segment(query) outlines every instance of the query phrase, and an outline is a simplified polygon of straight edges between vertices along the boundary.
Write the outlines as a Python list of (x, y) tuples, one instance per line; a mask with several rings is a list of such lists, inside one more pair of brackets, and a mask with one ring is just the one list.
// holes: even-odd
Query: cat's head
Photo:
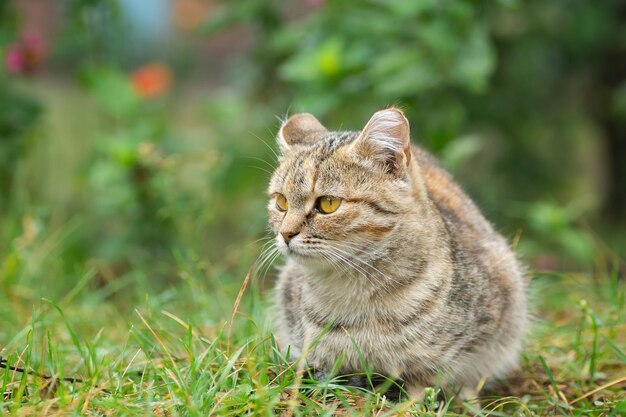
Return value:
[(416, 203), (415, 167), (411, 154), (408, 121), (400, 110), (391, 108), (376, 112), (361, 131), (328, 131), (313, 115), (306, 113), (296, 114), (283, 123), (278, 136), (282, 156), (270, 182), (268, 211), (270, 228), (276, 233), (276, 246), (284, 254), (304, 262), (308, 261), (341, 267), (360, 268), (354, 257), (370, 257), (377, 249), (387, 246), (394, 235), (401, 232), (398, 228)]

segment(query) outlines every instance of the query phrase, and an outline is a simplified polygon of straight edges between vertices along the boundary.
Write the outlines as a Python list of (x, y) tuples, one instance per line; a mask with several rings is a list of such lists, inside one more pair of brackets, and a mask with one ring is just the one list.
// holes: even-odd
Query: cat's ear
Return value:
[(278, 134), (278, 143), (283, 153), (287, 151), (294, 146), (310, 144), (318, 140), (321, 136), (325, 135), (328, 131), (311, 113), (299, 113), (292, 116), (282, 124)]
[(410, 142), (410, 134), (409, 123), (402, 111), (396, 108), (389, 108), (375, 113), (368, 122), (358, 137), (351, 145), (353, 150), (360, 156), (367, 159), (372, 160), (389, 173), (397, 174), (407, 167), (411, 159)]

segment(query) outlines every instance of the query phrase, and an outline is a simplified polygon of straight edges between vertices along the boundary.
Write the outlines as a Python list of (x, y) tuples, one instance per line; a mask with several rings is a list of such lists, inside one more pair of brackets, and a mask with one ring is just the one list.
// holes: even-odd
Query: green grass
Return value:
[[(179, 258), (179, 275), (163, 292), (153, 293), (128, 277), (102, 285), (97, 282), (95, 274), (86, 272), (65, 295), (52, 300), (34, 295), (38, 290), (17, 284), (2, 294), (2, 355), (12, 365), (59, 377), (81, 377), (83, 383), (55, 382), (13, 371), (0, 371), (1, 391), (0, 410), (9, 415), (278, 415), (404, 415), (405, 411), (418, 415), (549, 415), (553, 414), (617, 416), (626, 411), (626, 327), (624, 299), (625, 287), (615, 276), (594, 276), (582, 274), (537, 274), (531, 286), (537, 316), (517, 375), (486, 391), (482, 399), (461, 405), (437, 400), (434, 394), (423, 403), (393, 402), (369, 390), (346, 387), (333, 381), (313, 381), (282, 357), (269, 327), (267, 282), (251, 279), (235, 312), (236, 299), (244, 280), (246, 264), (236, 273), (212, 272), (202, 264)], [(239, 253), (244, 260), (257, 248), (248, 246)]]

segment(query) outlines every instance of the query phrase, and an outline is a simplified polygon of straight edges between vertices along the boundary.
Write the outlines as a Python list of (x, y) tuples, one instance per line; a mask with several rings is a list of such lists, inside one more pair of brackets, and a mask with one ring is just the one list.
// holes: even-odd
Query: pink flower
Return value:
[(8, 47), (5, 58), (5, 66), (8, 73), (14, 74), (18, 74), (22, 72), (25, 66), (22, 52), (17, 44), (13, 44)]
[(325, 0), (305, 0), (305, 5), (312, 9), (315, 9), (323, 7), (325, 4)]
[(44, 41), (38, 33), (31, 31), (22, 33), (20, 40), (8, 46), (5, 57), (5, 67), (7, 71), (12, 74), (21, 74), (32, 75), (39, 69), (47, 53), (47, 47)]

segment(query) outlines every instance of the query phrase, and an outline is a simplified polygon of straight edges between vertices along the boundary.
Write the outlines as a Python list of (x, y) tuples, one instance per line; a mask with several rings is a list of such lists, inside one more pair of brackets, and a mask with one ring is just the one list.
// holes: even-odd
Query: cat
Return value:
[(496, 232), (477, 207), (429, 153), (410, 143), (409, 123), (400, 109), (388, 108), (375, 113), (361, 131), (328, 131), (311, 113), (296, 114), (283, 123), (278, 134), (280, 153), (279, 163), (270, 181), (268, 212), (270, 229), (276, 234), (275, 245), (287, 260), (280, 270), (276, 286), (278, 314), (276, 332), (282, 347), (295, 359), (303, 355), (311, 366), (324, 372), (335, 369), (343, 373), (362, 372), (365, 365), (375, 372), (404, 382), (410, 398), (421, 399), (425, 387), (440, 386), (455, 393), (462, 400), (475, 397), (479, 386), (488, 378), (501, 378), (516, 367), (528, 325), (525, 277), (522, 266), (503, 237)]

